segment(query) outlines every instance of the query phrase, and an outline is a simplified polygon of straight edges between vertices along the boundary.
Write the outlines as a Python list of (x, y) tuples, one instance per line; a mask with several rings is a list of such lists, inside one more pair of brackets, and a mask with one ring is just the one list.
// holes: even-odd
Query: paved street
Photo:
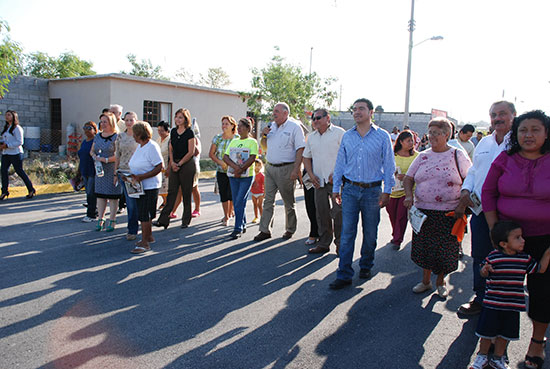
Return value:
[[(275, 211), (275, 237), (259, 244), (251, 240), (258, 231), (257, 225), (250, 225), (244, 237), (233, 242), (227, 238), (232, 229), (221, 226), (222, 209), (211, 180), (201, 180), (202, 214), (187, 230), (179, 229), (179, 219), (166, 230), (154, 229), (153, 252), (138, 256), (130, 254), (133, 242), (126, 241), (126, 212), (119, 216), (119, 223), (114, 233), (95, 232), (93, 224), (83, 224), (85, 194), (64, 194), (39, 196), (33, 200), (11, 199), (0, 204), (0, 368), (251, 368), (443, 368), (466, 368), (477, 348), (474, 332), (477, 319), (459, 319), (455, 311), (471, 297), (471, 259), (465, 256), (458, 271), (449, 277), (450, 296), (445, 302), (433, 294), (414, 295), (410, 289), (421, 279), (421, 271), (410, 259), (410, 243), (397, 252), (388, 246), (391, 230), (387, 214), (383, 209), (373, 278), (365, 282), (355, 277), (353, 287), (339, 291), (329, 290), (328, 285), (335, 277), (337, 259), (334, 252), (321, 256), (308, 255), (304, 240), (310, 230), (301, 193), (298, 189), (299, 231), (287, 242), (280, 238), (284, 231), (284, 216), (281, 200)], [(526, 314), (522, 314), (521, 340), (510, 344), (511, 368), (518, 368), (527, 348), (531, 326)], [(253, 207), (250, 200), (247, 206), (248, 220), (253, 219)], [(464, 244), (465, 253), (470, 254), (468, 235)]]

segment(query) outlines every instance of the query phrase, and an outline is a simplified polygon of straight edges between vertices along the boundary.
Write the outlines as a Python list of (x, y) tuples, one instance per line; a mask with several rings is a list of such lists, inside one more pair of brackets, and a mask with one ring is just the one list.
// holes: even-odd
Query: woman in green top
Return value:
[(392, 239), (391, 244), (395, 250), (399, 250), (401, 244), (403, 240), (408, 221), (408, 210), (403, 204), (405, 197), (405, 193), (403, 187), (403, 179), (409, 167), (418, 154), (414, 149), (414, 144), (413, 135), (409, 130), (404, 130), (398, 136), (395, 142), (394, 151), (396, 166), (396, 185), (392, 188), (392, 192), (390, 196), (390, 201), (386, 207), (392, 226)]
[(253, 123), (252, 118), (243, 118), (239, 120), (238, 131), (240, 137), (232, 140), (225, 152), (223, 161), (228, 165), (227, 174), (229, 178), (233, 200), (235, 213), (235, 223), (234, 230), (230, 236), (233, 240), (239, 238), (246, 230), (246, 220), (245, 211), (246, 203), (254, 177), (254, 163), (255, 159), (258, 154), (258, 143), (254, 138), (248, 137)]
[(227, 227), (233, 209), (231, 188), (227, 174), (228, 165), (223, 160), (225, 152), (230, 142), (235, 138), (239, 138), (238, 133), (236, 135), (237, 123), (232, 116), (227, 115), (222, 117), (222, 133), (217, 135), (213, 138), (209, 153), (209, 157), (217, 164), (216, 178), (218, 185), (219, 193), (224, 213), (224, 217), (221, 222)]

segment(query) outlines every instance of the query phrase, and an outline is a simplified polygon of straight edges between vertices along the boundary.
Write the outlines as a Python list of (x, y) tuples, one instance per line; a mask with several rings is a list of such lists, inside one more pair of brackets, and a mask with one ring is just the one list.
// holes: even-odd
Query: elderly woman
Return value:
[(193, 184), (193, 180), (196, 170), (195, 164), (193, 160), (193, 156), (195, 152), (195, 136), (191, 127), (191, 116), (189, 110), (182, 108), (176, 111), (174, 120), (176, 125), (172, 130), (170, 135), (169, 152), (170, 169), (168, 194), (166, 204), (161, 213), (158, 221), (152, 222), (155, 226), (167, 228), (170, 222), (170, 214), (174, 206), (179, 189), (181, 188), (183, 199), (183, 212), (181, 228), (187, 228), (191, 221), (191, 199)]
[(2, 190), (0, 196), (0, 200), (3, 200), (10, 195), (8, 191), (9, 183), (9, 178), (8, 173), (9, 167), (13, 165), (15, 171), (23, 181), (28, 191), (26, 198), (30, 199), (34, 197), (36, 193), (31, 181), (23, 169), (23, 145), (24, 141), (23, 130), (19, 124), (18, 113), (12, 110), (7, 110), (5, 114), (5, 124), (1, 133), (0, 150), (2, 150), (1, 169)]
[[(137, 121), (137, 114), (134, 112), (128, 112), (124, 115), (125, 131), (118, 134), (115, 143), (115, 154), (116, 158), (115, 163), (115, 174), (117, 170), (121, 172), (129, 172), (129, 162), (131, 158), (138, 146), (134, 138), (132, 127)], [(127, 223), (128, 232), (125, 239), (130, 240), (136, 240), (139, 227), (138, 222), (138, 218), (137, 203), (135, 198), (129, 197), (125, 186), (121, 186), (126, 203), (128, 216)], [(114, 179), (115, 185), (117, 181), (122, 181), (122, 177), (119, 173)]]
[(160, 147), (165, 169), (163, 169), (162, 174), (162, 184), (159, 190), (159, 194), (163, 200), (163, 201), (159, 209), (161, 209), (165, 206), (168, 190), (168, 179), (169, 171), (165, 170), (168, 166), (169, 156), (169, 149), (170, 127), (168, 123), (162, 121), (157, 124), (157, 130), (159, 137), (157, 142)]
[(423, 269), (423, 277), (421, 282), (414, 286), (413, 292), (421, 293), (432, 289), (431, 276), (432, 272), (437, 275), (436, 284), (438, 295), (442, 298), (447, 298), (448, 292), (445, 283), (445, 276), (458, 268), (459, 250), (459, 243), (456, 236), (451, 234), (456, 218), (446, 215), (458, 206), (462, 183), (471, 165), (470, 160), (464, 152), (448, 145), (452, 124), (445, 118), (433, 118), (428, 125), (428, 133), (431, 149), (421, 152), (411, 164), (404, 179), (405, 200), (403, 205), (409, 208), (413, 205), (413, 187), (416, 183), (416, 188), (414, 192), (414, 205), (427, 216), (418, 234), (413, 232), (411, 258), (415, 263)]
[[(103, 168), (103, 173), (96, 173), (95, 178), (95, 192), (97, 199), (98, 221), (96, 228), (97, 232), (105, 229), (108, 233), (114, 230), (116, 222), (116, 216), (121, 190), (119, 183), (114, 181), (115, 173), (115, 143), (117, 136), (116, 119), (113, 113), (108, 112), (100, 114), (100, 126), (101, 132), (95, 136), (93, 142), (90, 154), (95, 161)], [(104, 218), (108, 202), (109, 206), (109, 220), (106, 222)]]
[(232, 116), (223, 116), (221, 120), (222, 133), (215, 135), (212, 141), (209, 152), (209, 157), (217, 164), (216, 178), (218, 185), (219, 193), (224, 215), (222, 222), (226, 227), (231, 216), (233, 206), (231, 188), (227, 174), (228, 165), (223, 160), (225, 152), (230, 142), (235, 138), (241, 137), (236, 133), (237, 123)]
[(157, 199), (162, 180), (161, 173), (163, 166), (163, 160), (160, 148), (156, 142), (151, 140), (152, 134), (152, 130), (149, 123), (140, 121), (133, 125), (133, 137), (138, 145), (134, 153), (129, 162), (129, 167), (131, 174), (132, 181), (141, 182), (145, 193), (137, 199), (138, 219), (141, 223), (142, 235), (142, 239), (131, 252), (137, 254), (145, 252), (150, 250), (150, 243), (155, 241), (152, 235), (152, 220), (156, 215)]
[(87, 121), (83, 127), (85, 138), (86, 139), (82, 142), (77, 154), (79, 158), (79, 170), (83, 179), (84, 185), (85, 185), (87, 205), (87, 214), (82, 220), (82, 222), (89, 223), (95, 220), (97, 208), (96, 205), (97, 201), (95, 193), (95, 169), (92, 157), (91, 158), (90, 153), (94, 138), (97, 133), (97, 127), (96, 123), (92, 121)]
[(253, 124), (250, 118), (243, 118), (239, 120), (238, 129), (239, 137), (231, 141), (224, 155), (224, 162), (229, 166), (228, 173), (235, 209), (235, 223), (234, 230), (230, 236), (233, 240), (239, 238), (246, 230), (246, 217), (245, 212), (246, 204), (254, 176), (254, 165), (255, 159), (258, 154), (258, 144), (256, 140), (249, 136)]
[[(539, 262), (545, 250), (550, 246), (550, 232), (548, 227), (550, 223), (550, 118), (541, 111), (531, 111), (517, 117), (512, 126), (509, 149), (498, 156), (492, 164), (482, 190), (482, 206), (489, 228), (492, 229), (497, 220), (513, 220), (521, 225), (525, 242), (524, 250)], [(525, 368), (543, 368), (545, 336), (550, 320), (550, 271), (543, 273), (528, 274), (527, 285), (529, 293), (529, 302), (528, 313), (533, 325), (532, 337), (525, 360)]]

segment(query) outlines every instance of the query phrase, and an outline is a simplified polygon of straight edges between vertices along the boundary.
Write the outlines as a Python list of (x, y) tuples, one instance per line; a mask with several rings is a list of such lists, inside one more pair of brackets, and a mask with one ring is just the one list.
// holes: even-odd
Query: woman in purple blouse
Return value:
[[(545, 250), (550, 246), (550, 146), (549, 134), (550, 130), (550, 119), (543, 111), (535, 110), (521, 115), (514, 120), (510, 140), (509, 149), (498, 156), (492, 164), (482, 190), (482, 205), (490, 230), (498, 220), (514, 220), (522, 226), (525, 243), (524, 250), (539, 262)], [(550, 321), (550, 271), (541, 274), (537, 273), (528, 276), (527, 283), (529, 294), (529, 309), (528, 314), (533, 324), (533, 331), (530, 345), (525, 360), (525, 368), (542, 368), (546, 330)]]

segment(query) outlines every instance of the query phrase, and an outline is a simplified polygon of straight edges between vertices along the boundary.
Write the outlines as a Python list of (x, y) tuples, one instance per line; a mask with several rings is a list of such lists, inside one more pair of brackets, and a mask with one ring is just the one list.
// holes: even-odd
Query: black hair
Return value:
[(162, 127), (166, 132), (169, 132), (170, 131), (170, 127), (168, 123), (164, 121), (160, 121), (157, 125), (158, 127)]
[(550, 151), (550, 142), (549, 138), (550, 130), (550, 118), (541, 110), (533, 110), (520, 115), (514, 119), (511, 130), (510, 139), (507, 152), (510, 155), (521, 151), (521, 147), (518, 141), (518, 130), (520, 125), (524, 120), (531, 119), (537, 120), (541, 122), (544, 127), (546, 131), (546, 139), (544, 143), (540, 149), (540, 153), (543, 154)]
[(475, 128), (474, 126), (470, 124), (465, 124), (460, 130), (461, 133), (465, 133), (470, 132), (474, 133), (475, 132)]
[[(414, 141), (414, 137), (412, 133), (408, 130), (403, 130), (405, 131), (400, 132), (396, 140), (395, 139), (394, 150), (394, 154), (396, 154), (402, 149), (402, 145), (401, 142), (406, 139), (409, 138), (413, 138), (413, 142)], [(414, 154), (414, 147), (409, 150), (409, 154), (412, 155)]]
[(500, 242), (508, 242), (508, 238), (511, 232), (517, 229), (521, 229), (521, 226), (517, 222), (506, 220), (502, 220), (496, 222), (491, 231), (491, 237), (494, 247), (501, 251), (504, 249), (500, 244)]
[(252, 124), (253, 126), (252, 118), (248, 117), (244, 118), (242, 118), (239, 120), (239, 124), (243, 124), (248, 129), (249, 133), (251, 130)]
[(16, 111), (12, 110), (6, 110), (5, 114), (10, 113), (12, 116), (12, 123), (10, 128), (10, 124), (6, 121), (5, 125), (1, 133), (0, 134), (1, 134), (5, 133), (8, 129), (9, 126), (9, 133), (13, 135), (13, 130), (14, 132), (15, 127), (19, 125), (19, 119), (18, 114)]
[(371, 101), (365, 98), (360, 98), (353, 102), (355, 103), (351, 104), (354, 105), (357, 103), (366, 103), (367, 106), (369, 110), (373, 110), (373, 105)]

